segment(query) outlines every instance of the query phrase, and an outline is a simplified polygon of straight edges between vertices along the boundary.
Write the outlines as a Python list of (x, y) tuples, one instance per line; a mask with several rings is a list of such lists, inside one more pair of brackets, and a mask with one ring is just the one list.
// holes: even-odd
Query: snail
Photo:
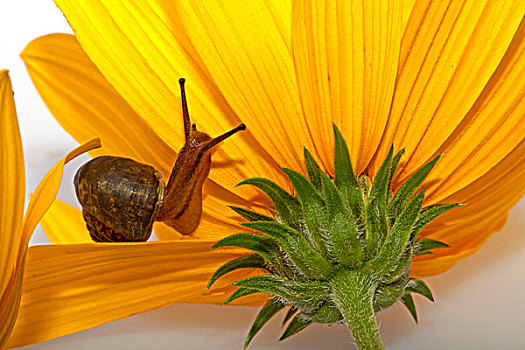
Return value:
[(210, 171), (212, 148), (237, 132), (247, 128), (243, 124), (213, 139), (204, 132), (197, 131), (195, 124), (191, 125), (185, 94), (184, 79), (179, 79), (181, 93), (185, 139), (185, 143), (178, 156), (166, 186), (161, 174), (153, 167), (128, 158), (109, 156), (101, 156), (93, 159), (79, 168), (74, 179), (75, 191), (82, 208), (83, 215), (91, 238), (96, 242), (133, 242), (146, 241), (151, 235), (153, 223), (160, 220), (184, 235), (194, 231), (198, 225), (202, 210), (202, 186)]

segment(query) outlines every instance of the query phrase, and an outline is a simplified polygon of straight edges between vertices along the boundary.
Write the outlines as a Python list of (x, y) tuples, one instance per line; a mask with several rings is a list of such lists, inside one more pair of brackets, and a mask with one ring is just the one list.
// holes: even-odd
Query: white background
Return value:
[[(436, 299), (434, 304), (416, 296), (420, 320), (417, 326), (401, 304), (379, 314), (380, 329), (388, 349), (525, 349), (525, 234), (525, 199), (511, 211), (507, 225), (502, 232), (492, 237), (480, 251), (442, 275), (427, 279)], [(28, 349), (240, 349), (257, 309), (246, 307), (229, 307), (178, 304), (44, 343), (26, 347)], [(14, 89), (25, 154), (27, 187), (31, 193), (47, 170), (76, 144), (61, 128), (51, 116), (32, 85), (19, 55), (27, 43), (38, 36), (55, 32), (71, 32), (68, 24), (51, 0), (26, 0), (10, 1), (2, 0), (0, 7), (0, 69), (9, 69)], [(251, 349), (339, 349), (352, 348), (350, 336), (344, 326), (314, 326), (282, 343), (278, 342), (281, 315), (262, 330), (252, 343)], [(73, 202), (71, 176), (82, 160), (72, 163), (68, 168), (60, 197)], [(47, 243), (43, 233), (39, 227), (32, 240), (32, 244)]]

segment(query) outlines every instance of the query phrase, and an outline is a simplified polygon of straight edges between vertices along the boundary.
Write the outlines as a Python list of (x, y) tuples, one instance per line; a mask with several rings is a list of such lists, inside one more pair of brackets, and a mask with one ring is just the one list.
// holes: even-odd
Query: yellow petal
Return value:
[(290, 1), (247, 1), (240, 6), (236, 2), (213, 1), (178, 1), (181, 22), (196, 51), (218, 87), (233, 109), (243, 120), (253, 132), (257, 139), (264, 148), (280, 166), (302, 169), (302, 147), (312, 145), (311, 137), (305, 123), (298, 93), (290, 42), (291, 14)]
[[(248, 177), (261, 176), (279, 179), (284, 184), (278, 164), (273, 161), (253, 136), (257, 131), (255, 124), (245, 118), (246, 113), (242, 110), (234, 111), (219, 91), (182, 28), (176, 2), (162, 0), (145, 2), (137, 0), (118, 3), (110, 0), (78, 1), (56, 0), (59, 6), (72, 26), (82, 47), (103, 75), (123, 98), (170, 148), (177, 151), (182, 147), (184, 140), (178, 79), (184, 77), (187, 81), (186, 87), (191, 118), (197, 125), (198, 129), (214, 137), (236, 126), (243, 120), (247, 125), (248, 129), (226, 141), (225, 145), (220, 147), (214, 158), (215, 162), (222, 165), (211, 172), (210, 178), (227, 189)], [(256, 192), (247, 185), (235, 190), (245, 197), (254, 196)]]
[(96, 137), (101, 137), (103, 148), (89, 152), (93, 157), (108, 154), (132, 158), (138, 161), (152, 165), (168, 178), (177, 155), (130, 106), (115, 90), (99, 72), (83, 51), (74, 36), (66, 34), (51, 34), (32, 41), (21, 54), (32, 80), (51, 113), (66, 131), (81, 144)]
[(416, 2), (416, 0), (404, 0), (403, 7), (403, 13), (402, 17), (403, 25), (403, 31), (405, 30), (410, 19), (411, 14), (413, 9)]
[(100, 139), (93, 139), (68, 153), (65, 157), (52, 167), (44, 177), (33, 194), (25, 214), (22, 235), (22, 243), (20, 248), (21, 252), (26, 250), (32, 233), (37, 224), (47, 211), (54, 201), (58, 192), (62, 178), (64, 165), (80, 155), (100, 146)]
[(521, 198), (525, 192), (525, 139), (509, 155), (483, 176), (460, 191), (445, 199), (444, 202), (455, 202), (466, 203), (466, 206), (452, 210), (437, 219), (424, 230), (421, 235), (427, 237), (441, 240), (451, 245), (451, 248), (437, 250), (433, 255), (420, 257), (413, 265), (411, 273), (421, 277), (437, 274), (445, 271), (461, 259), (477, 251), (490, 236), (502, 229), (506, 221), (509, 211)]
[(21, 141), (10, 79), (7, 70), (0, 70), (0, 77), (0, 268), (0, 291), (4, 291), (9, 281), (13, 278), (15, 271), (14, 267), (18, 258), (18, 249), (20, 245), (25, 194), (25, 182), (24, 161)]
[(25, 195), (25, 184), (24, 161), (18, 124), (10, 79), (7, 70), (0, 70), (0, 348), (3, 348), (15, 321), (20, 296), (19, 289), (22, 272), (18, 267), (19, 255), (19, 246), (21, 245), (22, 223)]
[(428, 189), (431, 194), (429, 201), (438, 201), (471, 183), (483, 175), (516, 148), (525, 137), (525, 69), (525, 20), (523, 20), (510, 46), (497, 69), (487, 84), (481, 95), (457, 128), (441, 147), (439, 151), (443, 153), (443, 157), (430, 175)]
[(46, 235), (52, 244), (59, 244), (88, 243), (92, 242), (81, 212), (78, 208), (72, 206), (60, 200), (56, 199), (41, 220), (40, 223)]
[[(180, 240), (173, 242), (153, 242), (133, 244), (91, 244), (40, 246), (31, 247), (29, 251), (21, 306), (18, 319), (8, 346), (15, 347), (47, 340), (93, 327), (108, 322), (179, 302), (220, 303), (224, 300), (224, 296), (232, 291), (232, 286), (214, 293), (205, 294), (205, 287), (210, 276), (221, 264), (239, 256), (239, 250), (210, 251), (210, 247), (213, 242), (201, 240)], [(242, 300), (243, 305), (260, 305), (264, 297), (260, 297)]]
[(24, 255), (21, 264), (15, 271), (5, 290), (3, 290), (0, 300), (1, 311), (0, 314), (0, 349), (4, 349), (7, 343), (17, 318), (22, 294), (22, 279), (24, 272), (24, 268), (26, 259)]
[[(1, 290), (0, 309), (0, 348), (6, 342), (14, 323), (19, 307), (27, 246), (33, 231), (39, 221), (54, 200), (60, 186), (64, 165), (75, 157), (100, 145), (100, 140), (94, 140), (77, 148), (68, 154), (49, 171), (37, 188), (28, 206), (23, 222), (22, 218), (24, 195), (24, 186), (23, 157), (11, 85), (6, 71), (1, 71), (0, 76), (0, 112), (1, 140), (0, 145), (2, 169), (0, 180), (2, 184), (2, 196), (0, 204), (1, 222), (0, 248), (2, 253), (0, 258), (2, 275), (0, 281)], [(4, 181), (10, 181), (9, 185)]]
[(393, 0), (377, 1), (312, 1), (307, 0), (294, 2), (293, 23), (293, 50), (301, 99), (310, 131), (315, 141), (315, 147), (324, 164), (332, 171), (333, 155), (333, 143), (332, 120), (338, 126), (347, 142), (352, 160), (358, 173), (363, 171), (374, 154), (379, 143), (388, 118), (397, 72), (403, 26), (402, 20), (403, 12), (402, 2)]
[[(405, 147), (407, 157), (401, 165), (399, 179), (405, 178), (438, 152), (443, 152), (448, 138), (462, 134), (465, 127), (474, 126), (470, 129), (475, 138), (465, 137), (464, 142), (471, 142), (471, 147), (458, 157), (444, 153), (439, 168), (453, 171), (468, 158), (470, 165), (461, 176), (461, 184), (441, 190), (440, 196), (436, 200), (441, 199), (474, 180), (492, 167), (517, 144), (516, 137), (508, 134), (508, 127), (516, 123), (507, 121), (501, 116), (514, 113), (511, 106), (494, 111), (488, 99), (499, 95), (496, 91), (486, 93), (483, 89), (508, 90), (498, 85), (508, 83), (501, 79), (495, 84), (490, 83), (509, 46), (525, 13), (525, 3), (519, 0), (502, 2), (489, 0), (475, 1), (464, 0), (444, 1), (425, 0), (417, 2), (410, 19), (403, 39), (400, 68), (392, 108), (382, 146), (375, 158), (375, 167), (379, 166), (392, 142), (397, 148)], [(498, 131), (493, 126), (504, 120), (505, 124), (500, 134), (512, 136), (507, 145), (503, 142), (498, 150), (498, 136), (491, 140), (479, 155), (484, 160), (481, 164), (470, 155), (471, 151), (490, 138), (490, 133)], [(490, 105), (477, 117), (477, 124), (470, 115), (479, 98)], [(519, 87), (507, 97), (509, 104), (519, 100), (524, 93)], [(428, 181), (434, 180), (436, 186), (440, 186), (445, 177), (434, 171)], [(492, 121), (485, 127), (479, 128), (486, 118)], [(520, 67), (515, 74), (522, 74)], [(505, 76), (508, 82), (514, 78)], [(489, 151), (496, 151), (492, 157)]]

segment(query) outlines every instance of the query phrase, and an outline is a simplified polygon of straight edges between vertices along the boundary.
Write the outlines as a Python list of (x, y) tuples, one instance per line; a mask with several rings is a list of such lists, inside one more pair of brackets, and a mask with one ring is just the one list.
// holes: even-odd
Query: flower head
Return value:
[[(244, 251), (208, 252), (209, 245), (239, 229), (240, 216), (224, 209), (227, 204), (250, 209), (267, 216), (275, 211), (271, 202), (250, 186), (233, 187), (247, 178), (265, 177), (288, 189), (292, 187), (281, 166), (306, 175), (301, 158), (304, 146), (309, 150), (324, 174), (334, 175), (332, 123), (338, 125), (346, 141), (356, 174), (366, 173), (374, 179), (391, 146), (406, 150), (391, 185), (395, 189), (422, 166), (441, 154), (441, 158), (425, 181), (425, 206), (443, 203), (467, 203), (435, 220), (418, 235), (443, 241), (451, 246), (417, 258), (411, 269), (412, 277), (424, 277), (444, 272), (460, 259), (474, 253), (489, 236), (503, 227), (509, 210), (524, 193), (525, 80), (523, 5), (521, 1), (485, 1), (482, 6), (475, 1), (416, 1), (414, 7), (402, 7), (401, 1), (338, 2), (320, 1), (251, 1), (239, 6), (233, 2), (211, 1), (128, 1), (124, 4), (104, 0), (88, 1), (56, 1), (75, 31), (75, 36), (53, 35), (37, 39), (22, 53), (29, 71), (46, 104), (63, 127), (80, 142), (99, 135), (105, 147), (91, 155), (108, 154), (126, 156), (152, 165), (166, 176), (172, 166), (183, 137), (176, 81), (183, 76), (192, 84), (189, 94), (191, 112), (199, 128), (211, 134), (245, 122), (249, 130), (219, 149), (203, 193), (203, 217), (191, 240), (177, 240), (178, 234), (161, 226), (155, 231), (164, 242), (111, 246), (80, 243), (67, 248), (54, 247), (52, 263), (62, 262), (62, 274), (69, 269), (85, 271), (85, 279), (61, 285), (61, 289), (76, 288), (76, 302), (94, 305), (90, 310), (60, 307), (47, 298), (49, 285), (31, 289), (35, 303), (22, 304), (25, 319), (33, 318), (36, 302), (57, 308), (62, 319), (76, 312), (78, 320), (62, 328), (55, 319), (40, 320), (50, 329), (39, 340), (55, 337), (177, 301), (221, 302), (230, 291), (224, 283), (205, 296), (198, 294), (215, 268)], [(43, 224), (55, 242), (84, 242), (87, 233), (72, 236), (51, 223), (67, 207), (58, 201)], [(167, 261), (181, 255), (202, 265), (191, 280), (184, 280)], [(154, 282), (156, 296), (137, 304), (133, 298)], [(20, 326), (13, 335), (20, 345), (38, 325), (33, 329)], [(118, 284), (104, 279), (104, 273), (112, 269), (121, 275)], [(87, 316), (114, 303), (118, 307), (93, 319)], [(83, 232), (81, 218), (70, 225)], [(38, 246), (34, 254), (52, 254)], [(46, 266), (28, 267), (45, 274)], [(111, 289), (112, 298), (99, 298)], [(179, 299), (173, 299), (174, 284), (177, 288)], [(88, 258), (100, 261), (87, 265)], [(163, 267), (162, 272), (148, 263)]]

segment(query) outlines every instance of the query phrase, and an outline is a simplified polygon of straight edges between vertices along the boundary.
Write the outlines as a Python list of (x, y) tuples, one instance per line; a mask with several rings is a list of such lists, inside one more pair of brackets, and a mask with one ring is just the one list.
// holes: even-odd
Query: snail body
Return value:
[(74, 184), (77, 197), (81, 205), (84, 218), (91, 237), (95, 242), (136, 242), (145, 241), (150, 237), (154, 221), (161, 221), (183, 234), (188, 234), (194, 231), (198, 225), (202, 211), (202, 187), (209, 173), (211, 165), (211, 151), (213, 147), (237, 132), (246, 128), (243, 124), (215, 138), (196, 130), (196, 126), (190, 124), (184, 88), (184, 80), (180, 79), (185, 135), (185, 145), (180, 151), (167, 184), (165, 183), (161, 173), (151, 166), (128, 158), (109, 156), (102, 156), (93, 159), (82, 166), (75, 175)]

